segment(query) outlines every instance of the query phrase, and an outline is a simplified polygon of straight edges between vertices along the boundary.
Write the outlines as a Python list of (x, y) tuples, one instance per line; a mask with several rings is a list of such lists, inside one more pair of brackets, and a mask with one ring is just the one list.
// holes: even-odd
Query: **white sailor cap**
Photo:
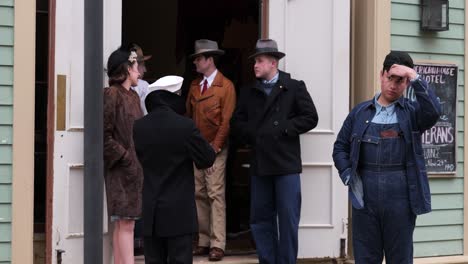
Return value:
[(180, 90), (184, 79), (183, 77), (174, 75), (169, 75), (160, 78), (153, 83), (148, 86), (149, 92), (151, 92), (157, 90), (166, 90), (170, 92), (174, 93)]

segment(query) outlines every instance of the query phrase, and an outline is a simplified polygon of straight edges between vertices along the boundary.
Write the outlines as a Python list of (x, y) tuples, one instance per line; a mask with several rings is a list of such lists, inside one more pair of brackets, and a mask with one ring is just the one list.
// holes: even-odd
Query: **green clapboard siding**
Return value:
[(0, 183), (12, 183), (12, 166), (10, 165), (0, 165)]
[(430, 184), (431, 191), (433, 195), (440, 194), (458, 194), (463, 193), (463, 178), (456, 178), (452, 180), (448, 180), (443, 178), (437, 178), (435, 179), (431, 179)]
[(420, 21), (396, 20), (391, 21), (392, 32), (390, 32), (394, 35), (407, 36), (418, 36), (435, 37), (447, 39), (459, 39), (464, 40), (464, 26), (457, 24), (450, 25), (450, 31), (434, 32), (420, 32)]
[(430, 37), (418, 37), (396, 36), (392, 36), (391, 41), (392, 49), (399, 50), (406, 50), (409, 52), (422, 52), (442, 54), (463, 55), (464, 53), (464, 40), (443, 39)]
[(11, 222), (11, 204), (4, 204), (0, 203), (0, 223), (5, 222)]
[(13, 7), (4, 6), (0, 6), (0, 25), (7, 26), (13, 26), (14, 20), (14, 11)]
[(0, 156), (0, 164), (11, 164), (12, 162), (12, 147), (8, 145), (0, 145), (0, 151), (1, 155)]
[(12, 125), (13, 119), (13, 107), (11, 106), (0, 105), (0, 125)]
[(13, 45), (13, 27), (4, 26), (0, 26), (0, 45)]
[(414, 231), (414, 242), (425, 242), (438, 241), (455, 240), (459, 240), (463, 239), (463, 225), (447, 225), (443, 226), (438, 226), (420, 227)]
[(11, 224), (9, 223), (0, 223), (0, 242), (10, 242), (11, 240)]
[(431, 226), (450, 225), (454, 225), (463, 224), (463, 210), (455, 209), (448, 210), (435, 210), (427, 214), (421, 215), (417, 217), (417, 226)]
[(450, 21), (449, 31), (437, 32), (420, 32), (420, 0), (392, 0), (391, 15), (391, 50), (401, 50), (409, 52), (415, 61), (432, 61), (454, 63), (459, 67), (458, 77), (457, 98), (457, 172), (453, 177), (441, 178), (430, 178), (430, 184), (432, 195), (432, 212), (418, 217), (416, 222), (417, 226), (414, 235), (414, 253), (416, 257), (442, 256), (463, 254), (463, 239), (464, 175), (463, 164), (464, 154), (464, 109), (465, 105), (464, 98), (464, 79), (465, 19), (464, 10), (466, 1), (458, 0), (449, 1), (449, 17)]
[(433, 194), (432, 197), (432, 208), (433, 210), (454, 209), (463, 209), (463, 198), (464, 198), (462, 193), (459, 193), (455, 194)]
[(11, 246), (10, 242), (0, 242), (0, 261), (11, 261)]
[(0, 84), (0, 105), (12, 105), (13, 103), (13, 90), (12, 86), (1, 86)]
[(9, 66), (0, 66), (0, 85), (12, 85), (13, 83), (13, 67)]
[(11, 203), (12, 198), (11, 193), (11, 184), (0, 184), (0, 203)]
[(459, 255), (463, 254), (463, 240), (458, 240), (437, 241), (431, 242), (414, 242), (414, 256), (423, 256), (427, 257), (434, 256), (434, 257), (438, 256)]
[(0, 145), (5, 145), (12, 144), (12, 127), (8, 125), (0, 125)]
[(9, 6), (13, 7), (13, 4), (14, 0), (0, 0), (0, 6)]
[(12, 210), (11, 206), (12, 196), (12, 161), (13, 111), (13, 75), (14, 53), (14, 0), (0, 0), (0, 264), (11, 263), (11, 233)]
[(13, 47), (6, 47), (0, 46), (0, 65), (4, 65), (13, 66)]
[(459, 86), (457, 90), (457, 94), (458, 94), (460, 99), (462, 96), (464, 99), (464, 94), (465, 94), (464, 90), (464, 86), (459, 87), (461, 86)]

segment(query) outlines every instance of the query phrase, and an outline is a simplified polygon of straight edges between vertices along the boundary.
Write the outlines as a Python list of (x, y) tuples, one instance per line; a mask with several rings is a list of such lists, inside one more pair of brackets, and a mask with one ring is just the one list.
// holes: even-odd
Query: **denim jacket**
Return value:
[[(410, 203), (413, 213), (417, 215), (427, 213), (431, 211), (431, 197), (422, 146), (421, 134), (426, 130), (432, 127), (437, 121), (440, 115), (440, 105), (438, 100), (433, 91), (429, 89), (426, 81), (419, 78), (411, 83), (417, 99), (413, 101), (403, 97), (396, 100), (395, 109), (399, 125), (403, 133), (406, 149), (406, 168)], [(363, 192), (363, 188), (361, 179), (357, 172), (359, 161), (361, 140), (365, 132), (376, 112), (374, 99), (359, 104), (351, 111), (345, 120), (334, 144), (333, 157), (335, 165), (344, 184), (349, 186), (349, 196), (354, 208), (359, 209), (364, 208)]]

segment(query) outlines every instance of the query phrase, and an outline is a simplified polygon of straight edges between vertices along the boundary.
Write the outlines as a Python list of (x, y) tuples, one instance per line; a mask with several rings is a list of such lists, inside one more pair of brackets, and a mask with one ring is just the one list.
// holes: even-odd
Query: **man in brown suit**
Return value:
[(205, 170), (199, 170), (195, 168), (195, 196), (197, 208), (199, 229), (199, 236), (198, 247), (194, 250), (193, 255), (204, 255), (209, 253), (209, 261), (216, 261), (223, 260), (226, 241), (226, 228), (225, 177), (225, 171), (228, 148), (227, 140), (229, 133), (229, 123), (237, 100), (233, 83), (217, 70), (216, 64), (217, 58), (225, 52), (219, 49), (215, 41), (202, 39), (195, 42), (195, 53), (191, 55), (197, 71), (201, 76), (192, 82), (188, 94), (186, 106), (188, 115), (192, 118), (204, 138), (210, 143), (217, 155), (214, 165), (210, 168)]

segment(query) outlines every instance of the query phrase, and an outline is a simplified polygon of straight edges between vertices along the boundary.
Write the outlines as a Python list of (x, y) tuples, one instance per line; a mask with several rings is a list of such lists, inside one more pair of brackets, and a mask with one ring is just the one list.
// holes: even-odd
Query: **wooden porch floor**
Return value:
[[(220, 264), (255, 264), (259, 263), (257, 258), (256, 255), (248, 255), (246, 256), (226, 256), (222, 261), (218, 262), (212, 262), (208, 261), (208, 257), (194, 257), (194, 259), (193, 263), (196, 264), (211, 263), (211, 264), (215, 263)], [(135, 257), (135, 264), (144, 264), (144, 257), (142, 256), (139, 256)]]

